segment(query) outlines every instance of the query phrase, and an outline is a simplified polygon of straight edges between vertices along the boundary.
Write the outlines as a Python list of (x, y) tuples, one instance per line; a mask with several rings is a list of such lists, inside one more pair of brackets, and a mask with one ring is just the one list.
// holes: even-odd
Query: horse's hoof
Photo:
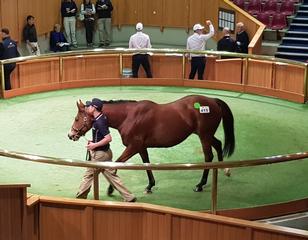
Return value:
[(107, 195), (109, 196), (113, 196), (112, 195), (114, 191), (114, 188), (112, 187), (108, 187), (107, 191)]
[(193, 190), (195, 192), (202, 192), (203, 190), (203, 188), (201, 187), (196, 186)]
[(144, 192), (144, 194), (152, 194), (153, 193), (152, 190), (148, 189), (145, 189)]
[(227, 169), (224, 169), (224, 174), (228, 177), (232, 176), (231, 175), (231, 172), (229, 168), (225, 168)]

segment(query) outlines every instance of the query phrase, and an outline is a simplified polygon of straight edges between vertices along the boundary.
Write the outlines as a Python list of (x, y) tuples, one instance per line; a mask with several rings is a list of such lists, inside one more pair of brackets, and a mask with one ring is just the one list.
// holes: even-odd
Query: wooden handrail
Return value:
[(231, 168), (246, 167), (263, 165), (286, 162), (304, 159), (308, 158), (308, 152), (304, 152), (282, 155), (261, 158), (259, 159), (224, 162), (198, 163), (177, 163), (173, 164), (159, 163), (147, 163), (141, 164), (129, 163), (107, 162), (93, 162), (77, 160), (43, 156), (0, 149), (0, 156), (2, 156), (27, 161), (43, 163), (59, 165), (63, 165), (75, 167), (85, 167), (107, 169), (114, 169), (137, 170), (189, 170), (212, 169), (218, 169)]
[[(211, 213), (216, 214), (217, 210), (217, 180), (218, 182), (217, 173), (217, 169), (226, 168), (244, 167), (278, 163), (298, 160), (308, 158), (308, 152), (304, 152), (291, 154), (274, 156), (251, 160), (236, 161), (228, 162), (202, 163), (188, 164), (184, 163), (176, 164), (142, 164), (126, 163), (104, 162), (87, 162), (78, 160), (66, 159), (29, 154), (4, 150), (0, 150), (0, 156), (8, 157), (21, 160), (44, 163), (60, 165), (72, 166), (77, 167), (89, 167), (93, 168), (114, 169), (139, 170), (190, 170), (209, 169), (213, 169), (214, 173), (213, 173)], [(99, 198), (99, 179), (97, 174), (94, 179), (94, 195), (96, 200), (100, 199)]]
[(103, 54), (101, 55), (112, 54), (116, 55), (125, 54), (133, 54), (137, 51), (142, 53), (146, 53), (151, 52), (155, 54), (167, 54), (165, 55), (174, 54), (187, 54), (191, 53), (196, 54), (205, 54), (219, 56), (226, 56), (242, 58), (248, 58), (260, 60), (265, 60), (273, 62), (290, 64), (300, 66), (305, 68), (308, 64), (308, 63), (291, 60), (276, 58), (271, 56), (250, 54), (246, 54), (229, 52), (208, 50), (204, 51), (195, 51), (183, 49), (170, 49), (166, 48), (162, 49), (156, 49), (152, 48), (148, 49), (134, 49), (122, 48), (106, 49), (96, 48), (98, 49), (85, 50), (71, 51), (56, 53), (43, 54), (39, 56), (30, 56), (14, 58), (4, 60), (0, 60), (1, 65), (5, 64), (23, 62), (42, 59), (60, 57), (77, 57), (75, 58), (91, 55), (96, 55)]

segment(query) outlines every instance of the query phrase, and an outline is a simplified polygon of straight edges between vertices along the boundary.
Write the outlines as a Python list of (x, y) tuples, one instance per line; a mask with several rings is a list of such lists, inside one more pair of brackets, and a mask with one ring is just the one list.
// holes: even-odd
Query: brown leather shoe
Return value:
[(76, 198), (81, 199), (87, 199), (88, 192), (87, 194), (87, 192), (85, 192), (81, 194), (77, 193), (76, 196)]
[(137, 200), (137, 198), (135, 197), (129, 201), (127, 202), (136, 202)]

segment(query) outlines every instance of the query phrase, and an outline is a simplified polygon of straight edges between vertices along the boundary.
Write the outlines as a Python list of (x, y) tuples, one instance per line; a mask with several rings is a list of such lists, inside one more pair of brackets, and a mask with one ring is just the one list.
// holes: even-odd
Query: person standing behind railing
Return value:
[(100, 43), (99, 47), (109, 46), (111, 42), (111, 15), (113, 10), (113, 6), (110, 0), (97, 0), (96, 5), (96, 10), (98, 17), (97, 23), (98, 25), (99, 39)]
[[(130, 37), (129, 44), (129, 48), (141, 49), (144, 48), (151, 48), (152, 46), (151, 47), (150, 37), (146, 34), (142, 32), (143, 28), (143, 24), (142, 23), (138, 23), (137, 22), (136, 27), (137, 32), (133, 35)], [(132, 68), (133, 76), (134, 78), (138, 78), (138, 72), (140, 65), (142, 65), (146, 73), (147, 78), (152, 78), (152, 75), (149, 60), (149, 54), (145, 53), (138, 53), (138, 52), (133, 55), (132, 60)]]
[(236, 24), (236, 42), (238, 46), (238, 52), (241, 53), (246, 53), (247, 55), (248, 51), (249, 39), (247, 32), (245, 31), (244, 24), (241, 22), (240, 22)]
[(81, 3), (81, 8), (80, 12), (84, 15), (84, 23), (86, 32), (86, 36), (87, 46), (89, 47), (93, 47), (93, 40), (94, 24), (95, 8), (94, 4), (91, 3), (91, 0), (84, 0), (82, 4)]
[(76, 31), (76, 14), (78, 9), (76, 3), (72, 0), (63, 0), (61, 6), (61, 15), (62, 13), (64, 27), (67, 39), (71, 46), (77, 48)]
[[(9, 29), (5, 28), (2, 28), (1, 31), (2, 38), (2, 42), (0, 46), (0, 60), (14, 58), (19, 57), (20, 55), (17, 49), (17, 43), (11, 39), (9, 33)], [(5, 86), (5, 90), (10, 90), (11, 88), (10, 75), (15, 68), (16, 67), (16, 63), (10, 63), (8, 64), (4, 64), (4, 72)]]
[[(238, 48), (236, 43), (234, 39), (230, 36), (230, 29), (227, 27), (226, 26), (223, 30), (223, 32), (224, 36), (218, 41), (217, 46), (217, 50), (219, 51), (236, 52)], [(221, 59), (231, 58), (226, 56), (221, 56)]]
[(40, 55), (40, 49), (38, 43), (36, 28), (34, 22), (35, 22), (34, 17), (35, 16), (30, 15), (28, 16), (27, 17), (27, 23), (23, 30), (23, 36), (26, 43), (26, 46), (28, 51), (30, 55)]
[[(208, 34), (203, 34), (204, 25), (203, 27), (200, 23), (194, 25), (193, 28), (194, 34), (190, 36), (187, 40), (187, 50), (196, 50), (201, 51), (205, 50), (206, 41), (211, 38), (214, 34), (214, 28), (210, 20), (207, 20), (206, 23), (209, 27), (209, 31), (210, 30)], [(190, 54), (191, 62), (191, 71), (189, 75), (189, 79), (194, 79), (196, 73), (198, 70), (198, 78), (199, 80), (203, 80), (203, 76), (205, 68), (206, 62), (206, 58), (204, 54)]]

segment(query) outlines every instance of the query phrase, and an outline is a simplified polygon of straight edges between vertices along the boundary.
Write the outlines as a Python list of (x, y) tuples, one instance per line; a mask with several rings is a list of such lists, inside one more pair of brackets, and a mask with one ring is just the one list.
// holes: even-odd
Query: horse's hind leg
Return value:
[[(149, 182), (148, 186), (145, 189), (145, 193), (152, 193), (152, 190), (151, 190), (154, 185), (155, 187), (155, 180), (153, 175), (152, 170), (146, 170)], [(147, 149), (144, 150), (139, 152), (140, 155), (142, 159), (143, 163), (150, 163), (148, 154)]]
[[(211, 147), (211, 143), (204, 138), (202, 138), (200, 137), (201, 142), (205, 158), (205, 162), (211, 162), (213, 159), (213, 155)], [(203, 190), (203, 186), (206, 185), (209, 171), (209, 169), (204, 169), (202, 177), (199, 183), (197, 184), (195, 189), (193, 190), (196, 192), (200, 192)]]
[[(214, 136), (212, 146), (214, 147), (217, 153), (218, 161), (222, 162), (223, 160), (222, 144), (220, 140), (219, 140), (215, 137)], [(229, 168), (225, 168), (224, 171), (225, 175), (229, 177), (231, 174), (231, 173)]]

